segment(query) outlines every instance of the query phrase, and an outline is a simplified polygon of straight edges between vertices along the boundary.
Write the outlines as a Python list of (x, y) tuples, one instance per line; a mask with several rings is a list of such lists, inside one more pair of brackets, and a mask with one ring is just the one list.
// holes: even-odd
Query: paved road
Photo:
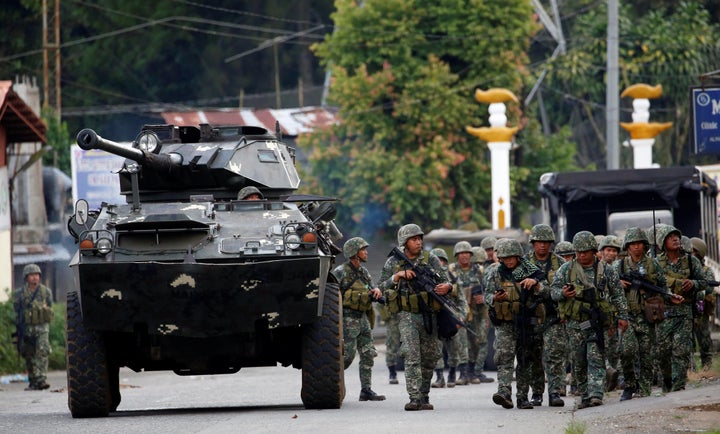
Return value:
[[(120, 374), (123, 399), (117, 412), (104, 419), (72, 419), (68, 412), (64, 372), (53, 372), (50, 377), (52, 389), (41, 392), (24, 392), (25, 384), (3, 385), (0, 394), (0, 432), (25, 433), (51, 432), (56, 433), (99, 432), (106, 433), (151, 432), (156, 434), (167, 433), (237, 433), (295, 432), (306, 433), (331, 432), (360, 432), (364, 433), (411, 432), (563, 433), (572, 423), (584, 422), (590, 432), (653, 432), (640, 429), (637, 423), (625, 422), (621, 425), (610, 420), (617, 414), (634, 415), (649, 409), (673, 408), (694, 403), (720, 403), (720, 384), (682, 392), (619, 403), (617, 391), (607, 398), (605, 406), (576, 411), (573, 397), (567, 398), (568, 405), (563, 408), (538, 407), (532, 410), (504, 410), (490, 401), (497, 384), (458, 386), (453, 389), (433, 389), (430, 396), (436, 411), (406, 412), (402, 409), (407, 400), (402, 378), (400, 385), (388, 385), (382, 354), (374, 370), (375, 391), (388, 396), (384, 402), (358, 402), (359, 382), (356, 363), (346, 371), (347, 395), (341, 410), (303, 410), (299, 395), (301, 379), (300, 372), (291, 368), (247, 368), (234, 375), (179, 377), (167, 372), (136, 373), (123, 369)], [(713, 428), (711, 417), (704, 429)]]

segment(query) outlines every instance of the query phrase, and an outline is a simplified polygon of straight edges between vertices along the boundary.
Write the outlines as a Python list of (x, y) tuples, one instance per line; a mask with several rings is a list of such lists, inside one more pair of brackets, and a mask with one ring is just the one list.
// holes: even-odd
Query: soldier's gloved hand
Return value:
[(624, 333), (627, 329), (628, 325), (628, 321), (623, 319), (619, 319), (617, 322), (617, 327)]

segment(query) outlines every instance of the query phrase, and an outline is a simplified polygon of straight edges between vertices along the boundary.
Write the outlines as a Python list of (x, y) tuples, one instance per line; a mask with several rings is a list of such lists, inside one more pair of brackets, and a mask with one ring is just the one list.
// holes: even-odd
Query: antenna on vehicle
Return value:
[(276, 135), (278, 140), (281, 141), (282, 139), (282, 133), (279, 122), (280, 121), (276, 120), (275, 129)]

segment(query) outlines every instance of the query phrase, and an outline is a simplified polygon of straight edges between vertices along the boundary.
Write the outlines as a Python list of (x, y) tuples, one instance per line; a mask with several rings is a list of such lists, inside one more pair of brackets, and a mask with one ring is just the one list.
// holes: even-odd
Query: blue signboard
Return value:
[(712, 87), (695, 87), (691, 88), (691, 103), (693, 118), (693, 135), (695, 152), (703, 154), (715, 154), (720, 153), (720, 87), (716, 86)]
[(100, 209), (102, 202), (113, 204), (126, 204), (125, 196), (120, 194), (120, 184), (117, 172), (122, 168), (125, 158), (99, 150), (84, 151), (78, 145), (72, 145), (71, 150), (71, 158), (73, 189), (73, 200), (84, 199), (88, 202), (90, 209)]

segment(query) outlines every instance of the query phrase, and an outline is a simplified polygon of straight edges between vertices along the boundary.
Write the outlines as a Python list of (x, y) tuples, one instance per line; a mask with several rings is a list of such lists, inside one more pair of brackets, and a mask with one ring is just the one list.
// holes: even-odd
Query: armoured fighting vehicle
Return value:
[[(294, 148), (284, 145), (279, 134), (253, 126), (200, 126), (151, 125), (143, 127), (130, 148), (108, 140), (85, 128), (76, 138), (82, 149), (101, 149), (127, 158), (118, 173), (127, 204), (103, 203), (99, 210), (91, 210), (85, 200), (78, 200), (67, 228), (80, 246), (70, 264), (75, 276), (75, 287), (67, 292), (67, 367), (69, 408), (73, 417), (103, 417), (116, 410), (120, 402), (119, 367), (128, 367), (136, 372), (166, 370), (182, 375), (237, 373), (243, 367), (287, 365), (302, 370), (301, 400), (306, 408), (340, 408), (345, 394), (342, 353), (342, 318), (337, 284), (330, 272), (338, 248), (333, 244), (342, 236), (334, 224), (334, 198), (295, 194), (300, 181), (294, 165)], [(253, 186), (261, 200), (239, 200), (238, 191)]]

